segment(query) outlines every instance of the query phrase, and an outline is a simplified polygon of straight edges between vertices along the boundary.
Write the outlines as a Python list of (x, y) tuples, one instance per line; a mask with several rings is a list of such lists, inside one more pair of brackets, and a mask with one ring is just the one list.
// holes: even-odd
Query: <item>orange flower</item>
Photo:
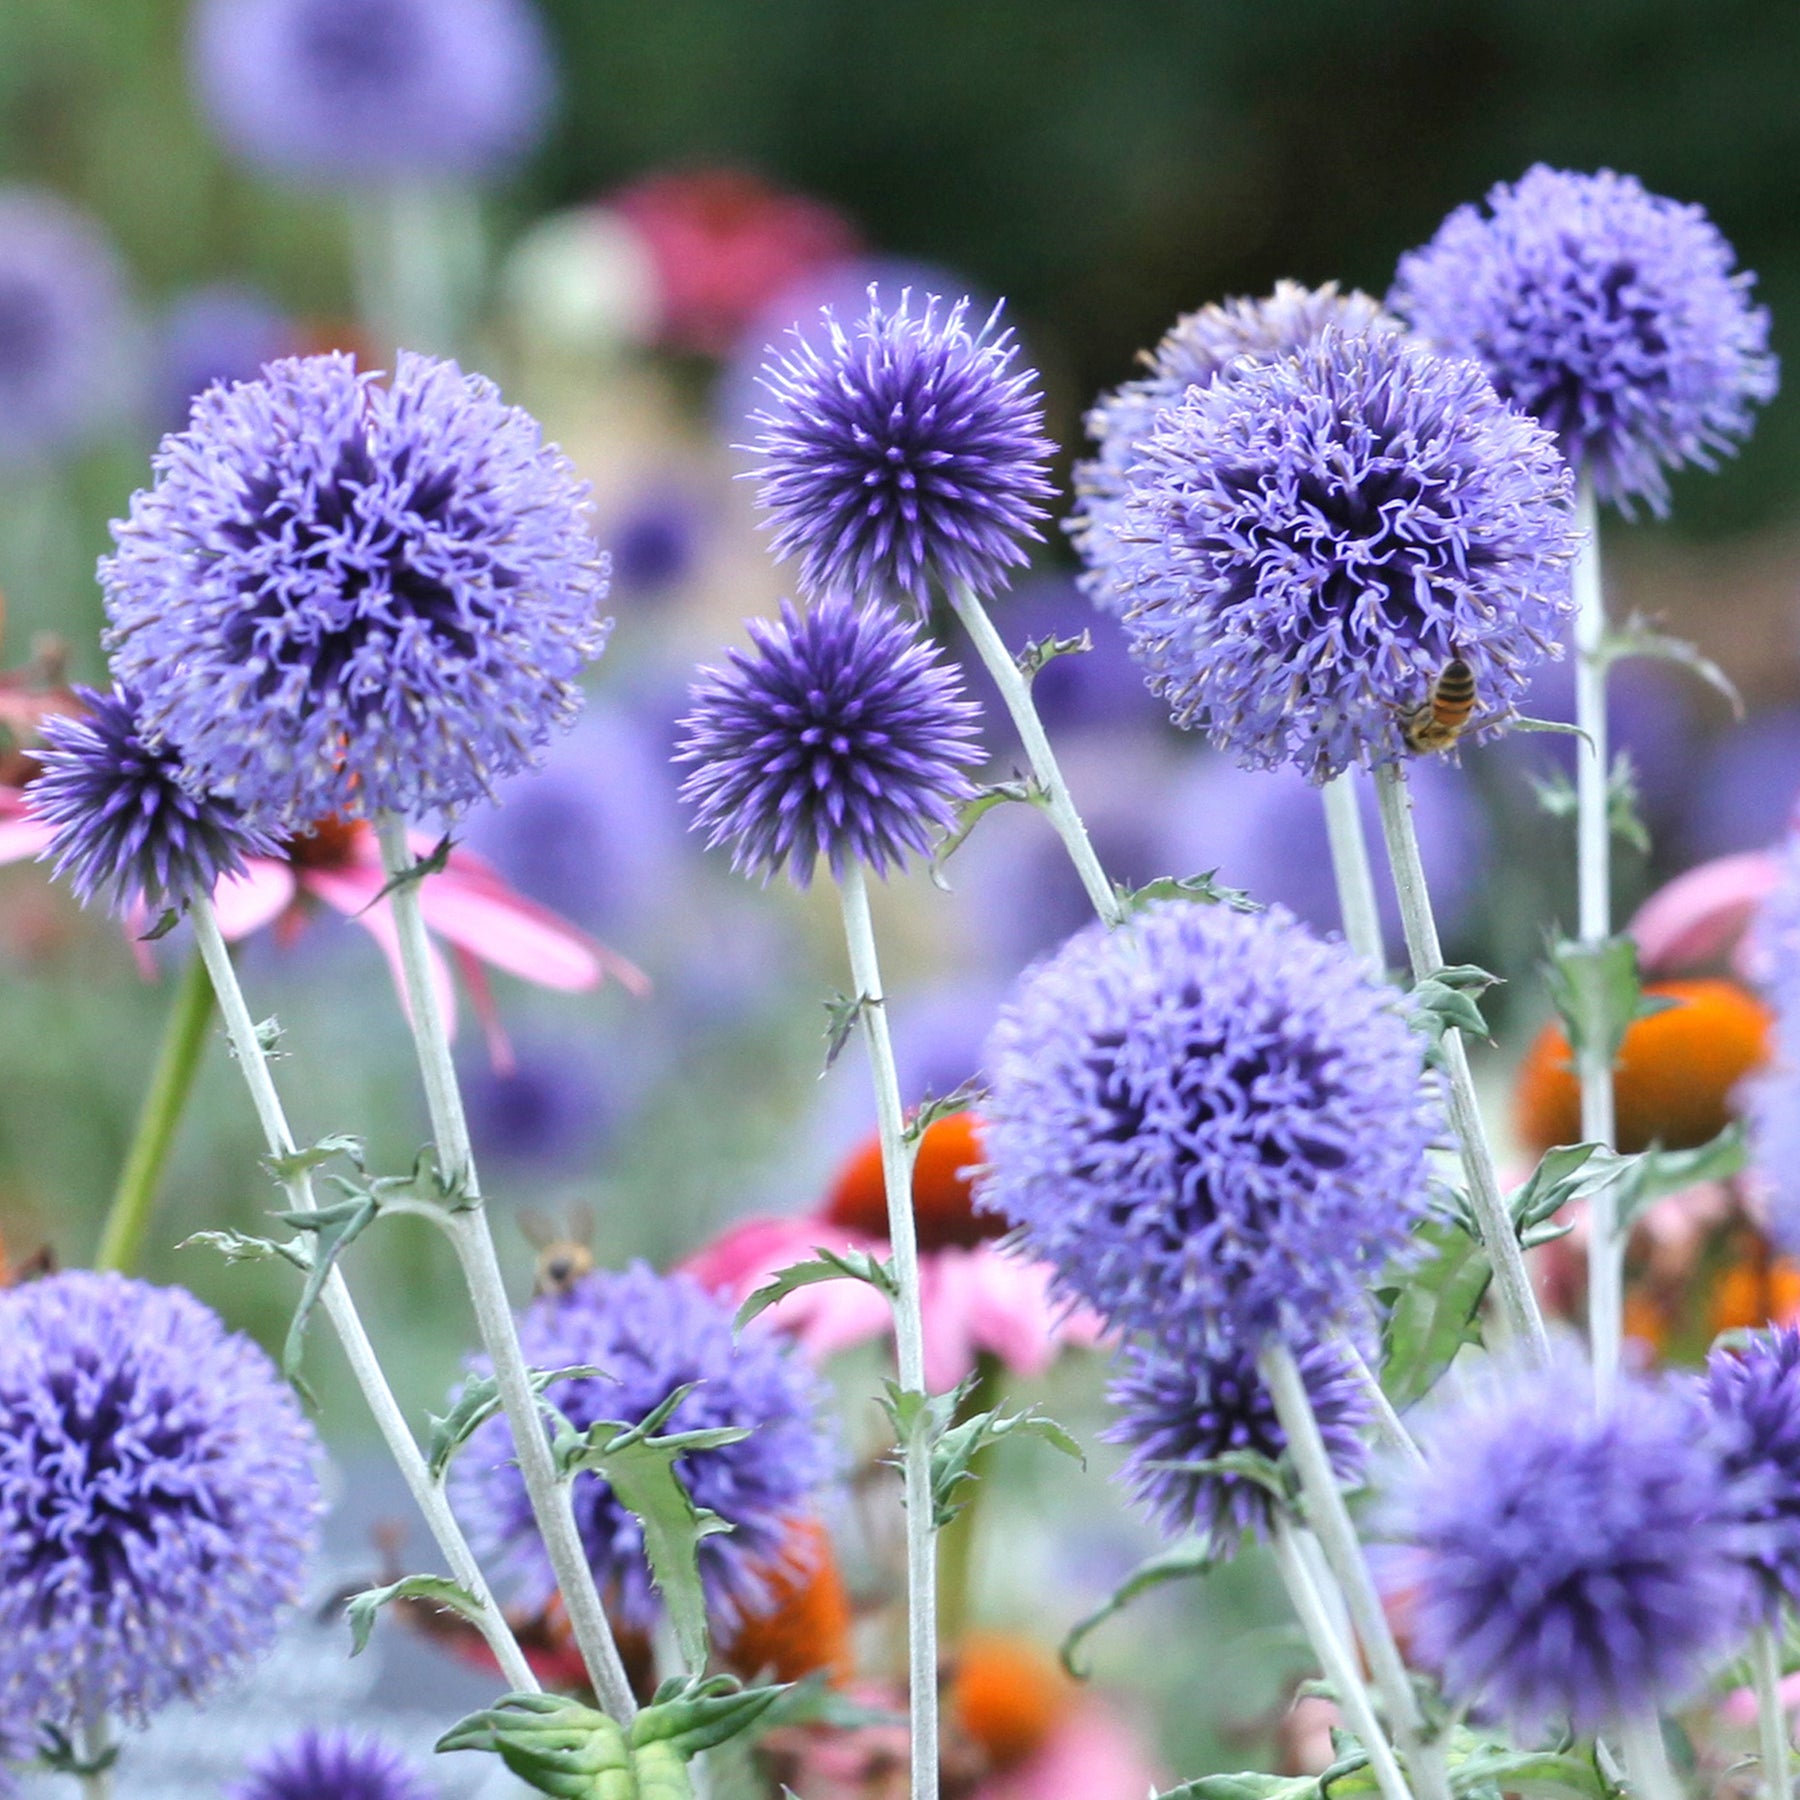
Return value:
[(850, 1600), (825, 1530), (814, 1520), (797, 1525), (790, 1534), (783, 1562), (762, 1572), (772, 1591), (769, 1611), (745, 1618), (721, 1652), (722, 1660), (747, 1679), (769, 1670), (778, 1682), (793, 1682), (820, 1671), (836, 1686), (848, 1681), (853, 1671)]
[[(999, 1215), (974, 1212), (968, 1171), (982, 1161), (979, 1121), (973, 1112), (962, 1111), (939, 1118), (928, 1127), (918, 1143), (913, 1172), (913, 1204), (921, 1252), (955, 1246), (967, 1248), (1003, 1234), (1007, 1225)], [(831, 1223), (885, 1240), (889, 1233), (879, 1137), (871, 1136), (841, 1168), (828, 1199), (825, 1216)]]
[(960, 1731), (983, 1752), (989, 1769), (1002, 1771), (1023, 1763), (1043, 1746), (1073, 1707), (1076, 1692), (1054, 1656), (1032, 1642), (1009, 1634), (976, 1632), (961, 1639), (950, 1676), (946, 1710)]
[(1711, 1336), (1733, 1329), (1754, 1329), (1769, 1324), (1791, 1324), (1800, 1314), (1800, 1265), (1787, 1258), (1770, 1258), (1765, 1247), (1758, 1242), (1748, 1255), (1734, 1262), (1722, 1272), (1713, 1291), (1708, 1312), (1708, 1325)]
[[(1645, 995), (1673, 1000), (1675, 1005), (1632, 1023), (1626, 1031), (1615, 1073), (1618, 1148), (1629, 1153), (1645, 1150), (1654, 1140), (1671, 1149), (1702, 1145), (1722, 1131), (1733, 1116), (1732, 1090), (1768, 1058), (1770, 1017), (1761, 1003), (1739, 986), (1717, 978), (1646, 983)], [(1579, 1088), (1567, 1039), (1559, 1025), (1546, 1025), (1521, 1062), (1515, 1094), (1515, 1116), (1519, 1136), (1533, 1152), (1580, 1139)]]

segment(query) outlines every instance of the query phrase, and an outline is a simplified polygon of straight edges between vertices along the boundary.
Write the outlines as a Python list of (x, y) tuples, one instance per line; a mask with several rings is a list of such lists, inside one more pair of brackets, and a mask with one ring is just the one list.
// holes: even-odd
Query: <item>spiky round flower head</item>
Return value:
[(1419, 1437), (1426, 1465), (1395, 1472), (1386, 1529), (1404, 1545), (1390, 1568), (1397, 1591), (1405, 1592), (1417, 1656), (1440, 1675), (1449, 1701), (1505, 1718), (1527, 1737), (1565, 1717), (1582, 1733), (1677, 1702), (1690, 1692), (1743, 1626), (1753, 1583), (1741, 1555), (1746, 1539), (1724, 1453), (1730, 1441), (1710, 1423), (1691, 1380), (1677, 1387), (1623, 1379), (1609, 1405), (1595, 1402), (1590, 1370), (1566, 1354), (1541, 1367), (1493, 1371), (1423, 1423)]
[(1442, 1133), (1441, 1104), (1424, 1073), (1422, 1044), (1388, 990), (1342, 943), (1319, 940), (1279, 907), (1257, 915), (1173, 900), (1149, 907), (1120, 929), (1088, 928), (1026, 974), (1000, 1016), (983, 1060), (993, 1087), (983, 1110), (986, 1160), (975, 1199), (1017, 1225), (1024, 1252), (1051, 1265), (1056, 1292), (1091, 1305), (1112, 1324), (1184, 1348), (1255, 1350), (1272, 1331), (1310, 1343), (1330, 1319), (1342, 1316), (1386, 1259), (1402, 1250), (1426, 1200), (1427, 1150)]
[(140, 903), (152, 909), (210, 892), (221, 875), (241, 872), (244, 855), (276, 854), (275, 839), (247, 825), (234, 803), (184, 786), (182, 758), (144, 729), (134, 694), (117, 686), (108, 693), (78, 687), (76, 694), (86, 710), (81, 716), (47, 715), (42, 723), (41, 773), (29, 789), (32, 810), (56, 830), (43, 855), (52, 861), (54, 874), (65, 876), (84, 905), (102, 897), (121, 915)]
[(191, 50), (197, 91), (221, 138), (250, 164), (279, 177), (332, 184), (378, 184), (406, 177), (479, 177), (529, 151), (546, 122), (554, 92), (553, 64), (542, 25), (529, 0), (203, 0), (192, 17)]
[(1758, 1580), (1762, 1612), (1772, 1623), (1785, 1602), (1800, 1601), (1800, 1331), (1791, 1326), (1755, 1333), (1741, 1349), (1716, 1348), (1707, 1360), (1705, 1395), (1714, 1418), (1737, 1432), (1737, 1441), (1726, 1453), (1727, 1470), (1743, 1478), (1740, 1517), (1758, 1529), (1749, 1560)]
[(1571, 474), (1544, 430), (1500, 401), (1475, 363), (1440, 359), (1397, 334), (1327, 332), (1313, 345), (1190, 391), (1159, 418), (1128, 473), (1118, 581), (1131, 649), (1181, 726), (1201, 730), (1248, 767), (1298, 766), (1316, 780), (1405, 755), (1401, 724), (1452, 658), (1469, 663), (1478, 704), (1469, 741), (1495, 734), (1525, 689), (1531, 666), (1552, 653), (1570, 609), (1569, 567), (1577, 540), (1570, 514)]
[(379, 1738), (311, 1727), (263, 1754), (250, 1768), (244, 1780), (231, 1790), (230, 1800), (432, 1800), (437, 1790), (422, 1777), (409, 1759)]
[(999, 307), (978, 329), (970, 330), (966, 297), (941, 312), (934, 296), (920, 308), (907, 288), (891, 309), (871, 285), (867, 312), (846, 327), (828, 306), (808, 331), (796, 326), (786, 353), (771, 352), (761, 379), (770, 403), (755, 415), (761, 503), (769, 510), (776, 557), (800, 557), (800, 586), (809, 597), (835, 591), (928, 603), (931, 588), (965, 584), (984, 597), (999, 588), (1008, 568), (1026, 563), (1025, 539), (1035, 539), (1052, 489), (1044, 471), (1053, 446), (1045, 435), (1036, 372), (1012, 368), (1018, 350), (1010, 329), (998, 329)]
[[(1260, 1541), (1268, 1533), (1274, 1502), (1267, 1488), (1245, 1475), (1190, 1466), (1244, 1451), (1279, 1461), (1289, 1445), (1251, 1348), (1233, 1345), (1214, 1350), (1187, 1350), (1177, 1356), (1157, 1347), (1132, 1346), (1123, 1353), (1124, 1372), (1108, 1388), (1108, 1399), (1122, 1416), (1102, 1436), (1129, 1449), (1119, 1475), (1139, 1504), (1169, 1536), (1197, 1535), (1212, 1558), (1231, 1559), (1246, 1533)], [(1359, 1484), (1368, 1457), (1363, 1435), (1371, 1420), (1370, 1408), (1344, 1347), (1317, 1343), (1298, 1351), (1296, 1360), (1336, 1477), (1343, 1487)]]
[(334, 354), (274, 362), (259, 380), (201, 394), (187, 430), (162, 441), (155, 486), (134, 496), (128, 521), (113, 528), (118, 551), (102, 563), (116, 673), (138, 693), (146, 727), (178, 745), (195, 784), (234, 800), (258, 826), (301, 828), (318, 819), (462, 807), (523, 766), (581, 705), (577, 676), (605, 644), (606, 565), (586, 531), (587, 488), (526, 412), (506, 406), (493, 384), (445, 362), (402, 351), (391, 383), (357, 371), (353, 357)]
[[(520, 1316), (520, 1338), (527, 1361), (538, 1370), (590, 1365), (607, 1371), (606, 1377), (567, 1379), (550, 1384), (549, 1398), (579, 1430), (602, 1419), (636, 1424), (685, 1384), (695, 1384), (661, 1428), (664, 1433), (719, 1427), (750, 1428), (743, 1440), (686, 1454), (674, 1464), (696, 1505), (716, 1512), (733, 1530), (703, 1538), (697, 1554), (710, 1612), (724, 1626), (768, 1603), (768, 1572), (784, 1560), (796, 1521), (813, 1511), (819, 1489), (835, 1470), (835, 1453), (823, 1419), (824, 1389), (772, 1330), (734, 1333), (731, 1307), (684, 1274), (659, 1275), (640, 1262), (622, 1271), (595, 1272), (562, 1293), (540, 1296)], [(555, 1580), (516, 1461), (509, 1424), (497, 1417), (475, 1433), (454, 1467), (452, 1496), (480, 1557), (493, 1563), (527, 1606), (542, 1606), (555, 1593)], [(659, 1615), (640, 1525), (599, 1475), (584, 1472), (572, 1489), (578, 1528), (596, 1578), (612, 1597), (616, 1616), (633, 1627), (648, 1628)], [(485, 1375), (486, 1361), (473, 1359), (471, 1370)]]
[(855, 862), (884, 875), (952, 824), (956, 805), (975, 791), (964, 771), (982, 755), (975, 741), (979, 708), (965, 698), (956, 670), (921, 639), (917, 629), (883, 606), (828, 595), (804, 614), (784, 600), (779, 624), (750, 620), (751, 651), (729, 650), (729, 667), (701, 669), (675, 760), (694, 765), (680, 792), (696, 809), (692, 827), (707, 832), (708, 848), (730, 842), (734, 867), (767, 880), (785, 867), (794, 884), (805, 888), (821, 855), (837, 879)]
[(1074, 467), (1075, 505), (1065, 525), (1085, 566), (1080, 585), (1097, 607), (1116, 613), (1125, 602), (1115, 585), (1123, 549), (1119, 535), (1125, 524), (1126, 478), (1142, 444), (1164, 413), (1195, 386), (1206, 386), (1231, 368), (1287, 355), (1316, 340), (1328, 325), (1347, 333), (1399, 329), (1377, 301), (1357, 290), (1342, 295), (1334, 282), (1313, 290), (1283, 279), (1271, 295), (1258, 299), (1236, 298), (1182, 315), (1151, 352), (1140, 353), (1149, 372), (1103, 395), (1083, 420), (1098, 453)]
[(272, 1644), (280, 1618), (299, 1600), (321, 1513), (317, 1437), (267, 1356), (190, 1295), (110, 1274), (70, 1271), (0, 1293), (0, 1714), (68, 1728), (77, 1721), (112, 1712), (139, 1721), (176, 1697), (200, 1697), (234, 1676)]
[(1515, 185), (1497, 184), (1487, 196), (1488, 214), (1466, 205), (1448, 216), (1429, 245), (1402, 258), (1389, 305), (1446, 353), (1480, 360), (1500, 394), (1555, 432), (1569, 460), (1590, 475), (1599, 498), (1623, 504), (1641, 497), (1660, 515), (1668, 506), (1667, 470), (1689, 463), (1710, 467), (1752, 429), (1751, 406), (1774, 396), (1779, 370), (1768, 350), (1768, 315), (1748, 301), (1753, 275), (1734, 271), (1734, 252), (1700, 207), (1649, 194), (1636, 179), (1606, 170), (1584, 175), (1535, 165)]

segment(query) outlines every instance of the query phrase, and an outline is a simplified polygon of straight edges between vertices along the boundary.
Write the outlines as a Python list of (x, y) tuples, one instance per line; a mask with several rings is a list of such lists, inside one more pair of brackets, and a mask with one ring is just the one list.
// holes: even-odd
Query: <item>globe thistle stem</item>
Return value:
[[(1446, 1030), (1441, 1043), (1452, 1122), (1459, 1142), (1476, 1219), (1493, 1267), (1503, 1315), (1537, 1362), (1549, 1359), (1548, 1338), (1511, 1218), (1499, 1189), (1496, 1170), (1460, 1031)], [(1376, 786), (1386, 847), (1414, 979), (1423, 979), (1443, 967), (1443, 956), (1422, 863), (1406, 778), (1398, 764), (1376, 769)]]
[(467, 1202), (449, 1214), (448, 1231), (468, 1288), (481, 1341), (490, 1358), (535, 1517), (569, 1617), (571, 1629), (603, 1709), (622, 1725), (636, 1714), (635, 1701), (579, 1535), (569, 1483), (558, 1478), (483, 1207), (466, 1119), (432, 971), (419, 890), (424, 875), (413, 863), (401, 818), (386, 812), (376, 822), (384, 866), (389, 877), (408, 1016), (422, 1076), (442, 1180), (454, 1187)]
[(458, 188), (402, 179), (350, 198), (350, 243), (359, 314), (385, 360), (398, 346), (451, 356), (457, 352), (469, 297), (478, 281), (481, 256), (480, 218), (473, 196)]
[(185, 970), (169, 1013), (156, 1062), (104, 1226), (93, 1267), (130, 1274), (139, 1259), (170, 1149), (206, 1048), (213, 1011), (213, 987), (203, 959), (196, 954)]
[(110, 1720), (102, 1711), (82, 1721), (79, 1737), (82, 1760), (86, 1766), (79, 1778), (85, 1800), (111, 1800), (112, 1793), (111, 1762), (105, 1760), (107, 1751), (112, 1747), (114, 1736)]
[[(323, 1302), (356, 1380), (403, 1477), (455, 1579), (480, 1603), (475, 1621), (511, 1688), (535, 1692), (539, 1685), (501, 1613), (439, 1485), (432, 1478), (381, 1367), (340, 1269), (334, 1269), (325, 1284)], [(297, 1147), (209, 897), (199, 893), (191, 899), (189, 914), (203, 962), (210, 976), (230, 1042), (247, 1085), (271, 1155), (291, 1156)], [(301, 1212), (317, 1210), (310, 1175), (303, 1168), (281, 1182), (291, 1207)]]
[[(904, 1136), (903, 1109), (886, 1012), (864, 871), (858, 863), (846, 867), (840, 886), (848, 953), (874, 1084), (888, 1210), (897, 1354), (901, 1387), (921, 1395), (926, 1393), (917, 1243), (911, 1196), (912, 1151)], [(937, 1683), (936, 1550), (930, 1476), (930, 1446), (921, 1429), (913, 1429), (903, 1447), (907, 1550), (909, 1669), (913, 1800), (936, 1800), (939, 1768)]]
[(1682, 1788), (1671, 1768), (1659, 1720), (1655, 1715), (1626, 1719), (1620, 1724), (1619, 1734), (1631, 1785), (1639, 1800), (1685, 1800)]
[(1340, 1339), (1349, 1367), (1365, 1393), (1382, 1436), (1416, 1468), (1424, 1466), (1424, 1458), (1398, 1412), (1382, 1388), (1378, 1378), (1351, 1337), (1346, 1333)]
[(1352, 1653), (1335, 1626), (1331, 1611), (1314, 1580), (1299, 1532), (1288, 1518), (1277, 1516), (1270, 1539), (1276, 1563), (1296, 1613), (1348, 1720), (1367, 1750), (1372, 1771), (1384, 1800), (1412, 1800), (1411, 1791), (1398, 1765), (1371, 1704)]
[(1097, 915), (1109, 926), (1116, 926), (1124, 917), (1124, 907), (1105, 874), (1080, 815), (1076, 809), (1032, 699), (1031, 686), (998, 633), (975, 591), (966, 583), (952, 583), (947, 590), (950, 603), (1000, 693), (1019, 736), (1036, 783), (1044, 797), (1044, 810), (1065, 846)]
[[(1609, 772), (1606, 696), (1605, 614), (1596, 498), (1591, 476), (1584, 475), (1577, 493), (1577, 523), (1584, 535), (1574, 572), (1576, 725), (1588, 740), (1577, 748), (1578, 933), (1584, 949), (1595, 949), (1611, 935)], [(1604, 1399), (1617, 1378), (1622, 1333), (1624, 1247), (1618, 1225), (1615, 1186), (1605, 1183), (1591, 1195), (1588, 1264), (1589, 1331), (1597, 1391)], [(1613, 1071), (1601, 1045), (1582, 1046), (1578, 1053), (1583, 1140), (1613, 1147), (1616, 1135)]]
[(1775, 1629), (1766, 1622), (1758, 1625), (1752, 1634), (1751, 1655), (1757, 1701), (1759, 1733), (1764, 1779), (1770, 1800), (1791, 1800), (1793, 1790), (1788, 1722), (1781, 1695), (1781, 1652)]
[(1352, 770), (1327, 781), (1321, 790), (1331, 859), (1345, 937), (1352, 949), (1379, 970), (1385, 968), (1385, 956), (1371, 864), (1356, 789), (1358, 775)]
[(1270, 1337), (1259, 1354), (1259, 1367), (1287, 1439), (1288, 1453), (1298, 1477), (1305, 1516), (1340, 1587), (1398, 1747), (1413, 1772), (1423, 1800), (1448, 1800), (1448, 1788), (1442, 1766), (1423, 1746), (1423, 1718), (1333, 1470), (1298, 1362), (1284, 1341)]

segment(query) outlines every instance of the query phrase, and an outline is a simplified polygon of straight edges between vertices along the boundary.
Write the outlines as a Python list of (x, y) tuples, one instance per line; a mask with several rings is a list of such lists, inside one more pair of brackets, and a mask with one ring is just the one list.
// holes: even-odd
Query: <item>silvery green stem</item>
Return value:
[[(1597, 506), (1591, 480), (1584, 475), (1579, 488), (1576, 523), (1584, 534), (1574, 571), (1576, 724), (1587, 740), (1577, 742), (1578, 935), (1584, 949), (1602, 945), (1611, 935), (1609, 776), (1606, 694), (1606, 627)], [(1589, 1333), (1598, 1391), (1604, 1399), (1616, 1379), (1622, 1339), (1624, 1242), (1618, 1224), (1616, 1187), (1609, 1182), (1590, 1195), (1588, 1271)], [(1614, 1147), (1616, 1135), (1613, 1068), (1600, 1046), (1582, 1046), (1577, 1056), (1581, 1093), (1582, 1139)]]
[(1298, 1477), (1305, 1516), (1339, 1585), (1400, 1750), (1425, 1800), (1448, 1800), (1448, 1789), (1439, 1760), (1423, 1751), (1423, 1717), (1338, 1484), (1297, 1362), (1285, 1342), (1271, 1337), (1259, 1355), (1259, 1368), (1287, 1442), (1287, 1453)]
[[(334, 1268), (324, 1285), (323, 1305), (340, 1341), (353, 1374), (403, 1478), (454, 1578), (480, 1605), (475, 1621), (511, 1688), (535, 1692), (540, 1687), (503, 1616), (440, 1486), (432, 1477), (388, 1383), (340, 1269)], [(188, 908), (200, 954), (208, 971), (235, 1058), (249, 1090), (270, 1155), (292, 1156), (296, 1145), (209, 896), (196, 895)], [(281, 1180), (291, 1211), (316, 1211), (310, 1173), (303, 1169)]]
[(1124, 907), (1104, 872), (1081, 817), (1075, 807), (1033, 701), (1030, 684), (990, 620), (978, 596), (964, 583), (955, 583), (949, 587), (949, 600), (1001, 695), (1022, 743), (1035, 783), (1044, 796), (1044, 809), (1064, 844), (1097, 915), (1109, 926), (1116, 926), (1124, 917)]
[[(114, 1742), (110, 1721), (104, 1712), (98, 1712), (83, 1720), (78, 1735), (81, 1760), (90, 1765), (98, 1764)], [(111, 1800), (112, 1792), (111, 1765), (103, 1768), (91, 1767), (78, 1777), (85, 1800)]]
[(1346, 1719), (1369, 1755), (1370, 1767), (1384, 1800), (1412, 1800), (1412, 1795), (1371, 1704), (1352, 1653), (1337, 1630), (1328, 1607), (1317, 1588), (1297, 1530), (1289, 1519), (1278, 1515), (1271, 1538), (1275, 1560), (1296, 1613), (1321, 1664), (1322, 1671), (1333, 1686)]
[(1322, 795), (1331, 859), (1345, 937), (1353, 951), (1380, 972), (1387, 966), (1371, 865), (1356, 788), (1360, 776), (1352, 769), (1324, 784)]
[[(1492, 1265), (1504, 1317), (1537, 1362), (1546, 1362), (1549, 1352), (1548, 1338), (1510, 1215), (1499, 1189), (1496, 1171), (1460, 1031), (1446, 1030), (1441, 1043), (1451, 1119), (1460, 1146), (1476, 1219)], [(1413, 976), (1419, 980), (1443, 967), (1443, 957), (1422, 864), (1404, 769), (1390, 763), (1376, 770), (1377, 794), (1385, 839)]]
[[(851, 975), (873, 1076), (889, 1223), (898, 1369), (902, 1388), (923, 1395), (926, 1389), (917, 1246), (911, 1193), (912, 1153), (904, 1138), (903, 1109), (886, 1012), (864, 870), (854, 863), (842, 878), (840, 889)], [(902, 1449), (906, 1517), (912, 1800), (937, 1800), (939, 1769), (936, 1545), (930, 1477), (930, 1445), (916, 1429)]]
[(398, 181), (350, 198), (350, 245), (359, 312), (384, 364), (399, 347), (440, 355), (455, 354), (480, 281), (483, 251), (479, 211), (472, 193), (454, 185)]
[(521, 1347), (479, 1190), (469, 1134), (431, 965), (420, 901), (421, 878), (414, 869), (401, 819), (386, 813), (376, 822), (384, 866), (394, 886), (390, 898), (395, 920), (408, 1015), (424, 1085), (441, 1176), (460, 1201), (448, 1215), (449, 1231), (470, 1295), (480, 1339), (492, 1363), (500, 1398), (510, 1425), (523, 1481), (580, 1651), (603, 1710), (624, 1725), (635, 1716), (636, 1705), (575, 1521), (570, 1483), (558, 1477)]
[(1685, 1800), (1682, 1788), (1670, 1766), (1660, 1724), (1655, 1715), (1624, 1720), (1619, 1731), (1627, 1771), (1638, 1800)]
[(1351, 1338), (1345, 1333), (1338, 1341), (1352, 1371), (1369, 1402), (1381, 1435), (1416, 1468), (1424, 1468), (1425, 1459), (1397, 1411), (1381, 1386), (1379, 1380)]
[(1753, 1631), (1751, 1648), (1764, 1776), (1770, 1800), (1791, 1800), (1792, 1790), (1789, 1731), (1781, 1694), (1781, 1654), (1775, 1628), (1764, 1622)]

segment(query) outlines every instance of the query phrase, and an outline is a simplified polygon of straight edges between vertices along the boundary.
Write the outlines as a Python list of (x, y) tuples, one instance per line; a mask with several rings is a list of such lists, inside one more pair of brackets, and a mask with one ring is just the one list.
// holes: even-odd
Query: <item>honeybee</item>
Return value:
[(1445, 752), (1454, 747), (1470, 719), (1476, 704), (1476, 686), (1473, 671), (1467, 662), (1459, 657), (1450, 660), (1430, 685), (1424, 702), (1401, 715), (1401, 731), (1408, 748), (1417, 753)]
[(522, 1215), (519, 1221), (522, 1232), (538, 1252), (533, 1284), (533, 1294), (563, 1296), (596, 1267), (596, 1259), (589, 1244), (594, 1224), (591, 1207), (578, 1207), (570, 1220), (570, 1230), (561, 1230), (540, 1215)]

